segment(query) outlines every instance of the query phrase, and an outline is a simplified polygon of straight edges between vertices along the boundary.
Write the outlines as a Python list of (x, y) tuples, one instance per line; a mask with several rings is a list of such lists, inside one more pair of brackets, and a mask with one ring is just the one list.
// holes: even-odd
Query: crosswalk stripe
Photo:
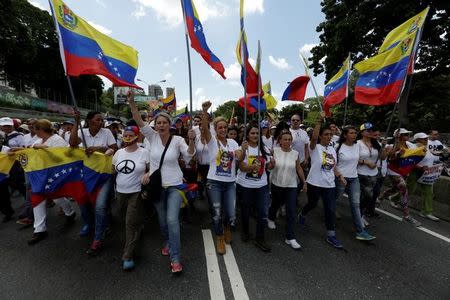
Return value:
[(249, 299), (243, 280), (236, 261), (231, 245), (226, 245), (226, 254), (223, 256), (229, 279), (231, 284), (233, 295), (236, 300), (245, 300)]
[(207, 272), (209, 284), (210, 296), (213, 300), (219, 299), (220, 300), (225, 299), (225, 296), (219, 267), (218, 260), (216, 254), (214, 243), (211, 232), (210, 230), (202, 230), (207, 267)]

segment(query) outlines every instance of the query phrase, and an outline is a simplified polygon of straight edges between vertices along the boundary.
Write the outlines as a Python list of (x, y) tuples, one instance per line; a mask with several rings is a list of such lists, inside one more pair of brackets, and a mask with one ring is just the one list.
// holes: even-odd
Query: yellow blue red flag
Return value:
[(325, 86), (324, 93), (324, 110), (329, 117), (330, 113), (330, 107), (339, 104), (344, 101), (348, 94), (348, 82), (350, 71), (350, 57), (347, 57), (342, 66), (339, 70), (328, 82)]
[(382, 53), (355, 64), (354, 67), (360, 74), (355, 86), (355, 102), (368, 105), (385, 105), (395, 103), (398, 99), (404, 85), (404, 81), (406, 78), (411, 57), (415, 35), (415, 31), (405, 38), (394, 47)]
[(112, 157), (96, 152), (89, 156), (86, 155), (84, 149), (72, 148), (65, 148), (33, 149), (27, 149), (16, 152), (16, 157), (25, 171), (30, 182), (32, 193), (31, 201), (34, 207), (46, 199), (52, 199), (62, 197), (71, 197), (81, 204), (91, 201), (95, 201), (97, 193), (104, 182), (111, 178), (112, 172)]
[(77, 76), (85, 74), (93, 74), (102, 75), (108, 78), (117, 86), (127, 86), (139, 88), (134, 82), (138, 66), (138, 54), (136, 50), (100, 32), (77, 15), (61, 0), (49, 0), (58, 35), (62, 62), (67, 75), (73, 76)]
[(0, 153), (0, 183), (5, 180), (6, 180), (13, 165), (15, 161), (15, 160), (14, 156), (10, 156), (6, 154), (2, 153)]

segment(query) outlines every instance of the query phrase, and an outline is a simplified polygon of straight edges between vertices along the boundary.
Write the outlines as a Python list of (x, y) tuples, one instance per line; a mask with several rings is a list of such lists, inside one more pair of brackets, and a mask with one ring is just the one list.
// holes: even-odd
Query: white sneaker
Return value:
[(370, 225), (368, 221), (366, 220), (364, 216), (361, 217), (364, 227), (366, 227)]
[(285, 243), (291, 246), (294, 250), (298, 250), (301, 249), (301, 245), (294, 239), (289, 240), (285, 239)]
[(269, 219), (268, 220), (267, 222), (268, 228), (273, 230), (276, 229), (276, 225), (275, 222)]
[(411, 216), (409, 215), (405, 217), (403, 217), (403, 221), (405, 221), (416, 227), (420, 227), (421, 225), (422, 224)]
[(420, 213), (420, 215), (421, 217), (426, 218), (433, 221), (438, 222), (439, 220), (441, 220), (432, 214), (431, 213), (429, 214)]

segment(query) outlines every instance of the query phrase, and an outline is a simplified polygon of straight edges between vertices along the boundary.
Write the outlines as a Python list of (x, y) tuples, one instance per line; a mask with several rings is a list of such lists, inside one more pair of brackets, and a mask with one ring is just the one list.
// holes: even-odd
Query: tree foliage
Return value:
[[(42, 10), (32, 5), (26, 0), (1, 0), (0, 5), (0, 72), (16, 90), (28, 92), (34, 89), (40, 97), (58, 100), (70, 102), (68, 86), (61, 61), (58, 42), (52, 18), (47, 11)], [(102, 93), (103, 83), (98, 76), (85, 75), (72, 79), (75, 94), (81, 105), (94, 107), (88, 103), (95, 103), (95, 89), (99, 98)]]
[[(312, 49), (311, 65), (316, 75), (325, 72), (328, 81), (337, 71), (350, 51), (353, 61), (357, 62), (375, 54), (387, 33), (400, 24), (421, 11), (426, 7), (430, 5), (430, 11), (426, 20), (422, 37), (419, 47), (419, 54), (416, 63), (416, 70), (421, 70), (412, 76), (412, 85), (408, 100), (408, 120), (402, 120), (403, 125), (409, 120), (408, 126), (417, 130), (431, 127), (444, 128), (448, 130), (448, 119), (440, 113), (448, 109), (448, 91), (450, 87), (449, 77), (450, 73), (450, 5), (448, 1), (430, 0), (411, 1), (407, 0), (368, 0), (364, 1), (350, 0), (323, 0), (321, 4), (325, 19), (316, 29), (320, 34), (320, 44)], [(353, 123), (358, 123), (369, 120), (382, 126), (387, 126), (393, 106), (377, 107), (363, 106), (353, 103), (352, 93), (350, 93), (347, 119)], [(343, 120), (344, 105), (340, 105), (334, 109), (336, 119)], [(398, 123), (396, 115), (393, 123)], [(324, 64), (319, 63), (324, 58)]]

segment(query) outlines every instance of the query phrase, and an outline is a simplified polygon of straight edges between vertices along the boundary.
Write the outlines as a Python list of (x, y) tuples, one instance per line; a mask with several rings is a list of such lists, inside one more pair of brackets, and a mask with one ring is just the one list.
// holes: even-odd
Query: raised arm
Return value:
[(128, 92), (127, 98), (132, 114), (132, 116), (139, 128), (141, 128), (145, 126), (145, 124), (141, 117), (141, 116), (137, 108), (136, 104), (134, 100), (134, 93), (131, 91)]
[(317, 120), (311, 138), (310, 145), (310, 149), (313, 150), (314, 150), (317, 144), (319, 136), (321, 126), (325, 117), (325, 113), (323, 112), (324, 111), (320, 112), (320, 115)]
[(210, 142), (211, 138), (211, 132), (209, 128), (209, 118), (208, 111), (212, 104), (210, 101), (205, 101), (207, 102), (202, 103), (202, 117), (200, 127), (201, 139), (206, 141), (206, 145)]
[(80, 122), (81, 116), (80, 118), (80, 113), (78, 110), (74, 109), (74, 113), (75, 125), (73, 126), (72, 127), (70, 134), (69, 143), (70, 147), (78, 147), (78, 146), (81, 142), (81, 141), (78, 135), (78, 129), (80, 126)]

